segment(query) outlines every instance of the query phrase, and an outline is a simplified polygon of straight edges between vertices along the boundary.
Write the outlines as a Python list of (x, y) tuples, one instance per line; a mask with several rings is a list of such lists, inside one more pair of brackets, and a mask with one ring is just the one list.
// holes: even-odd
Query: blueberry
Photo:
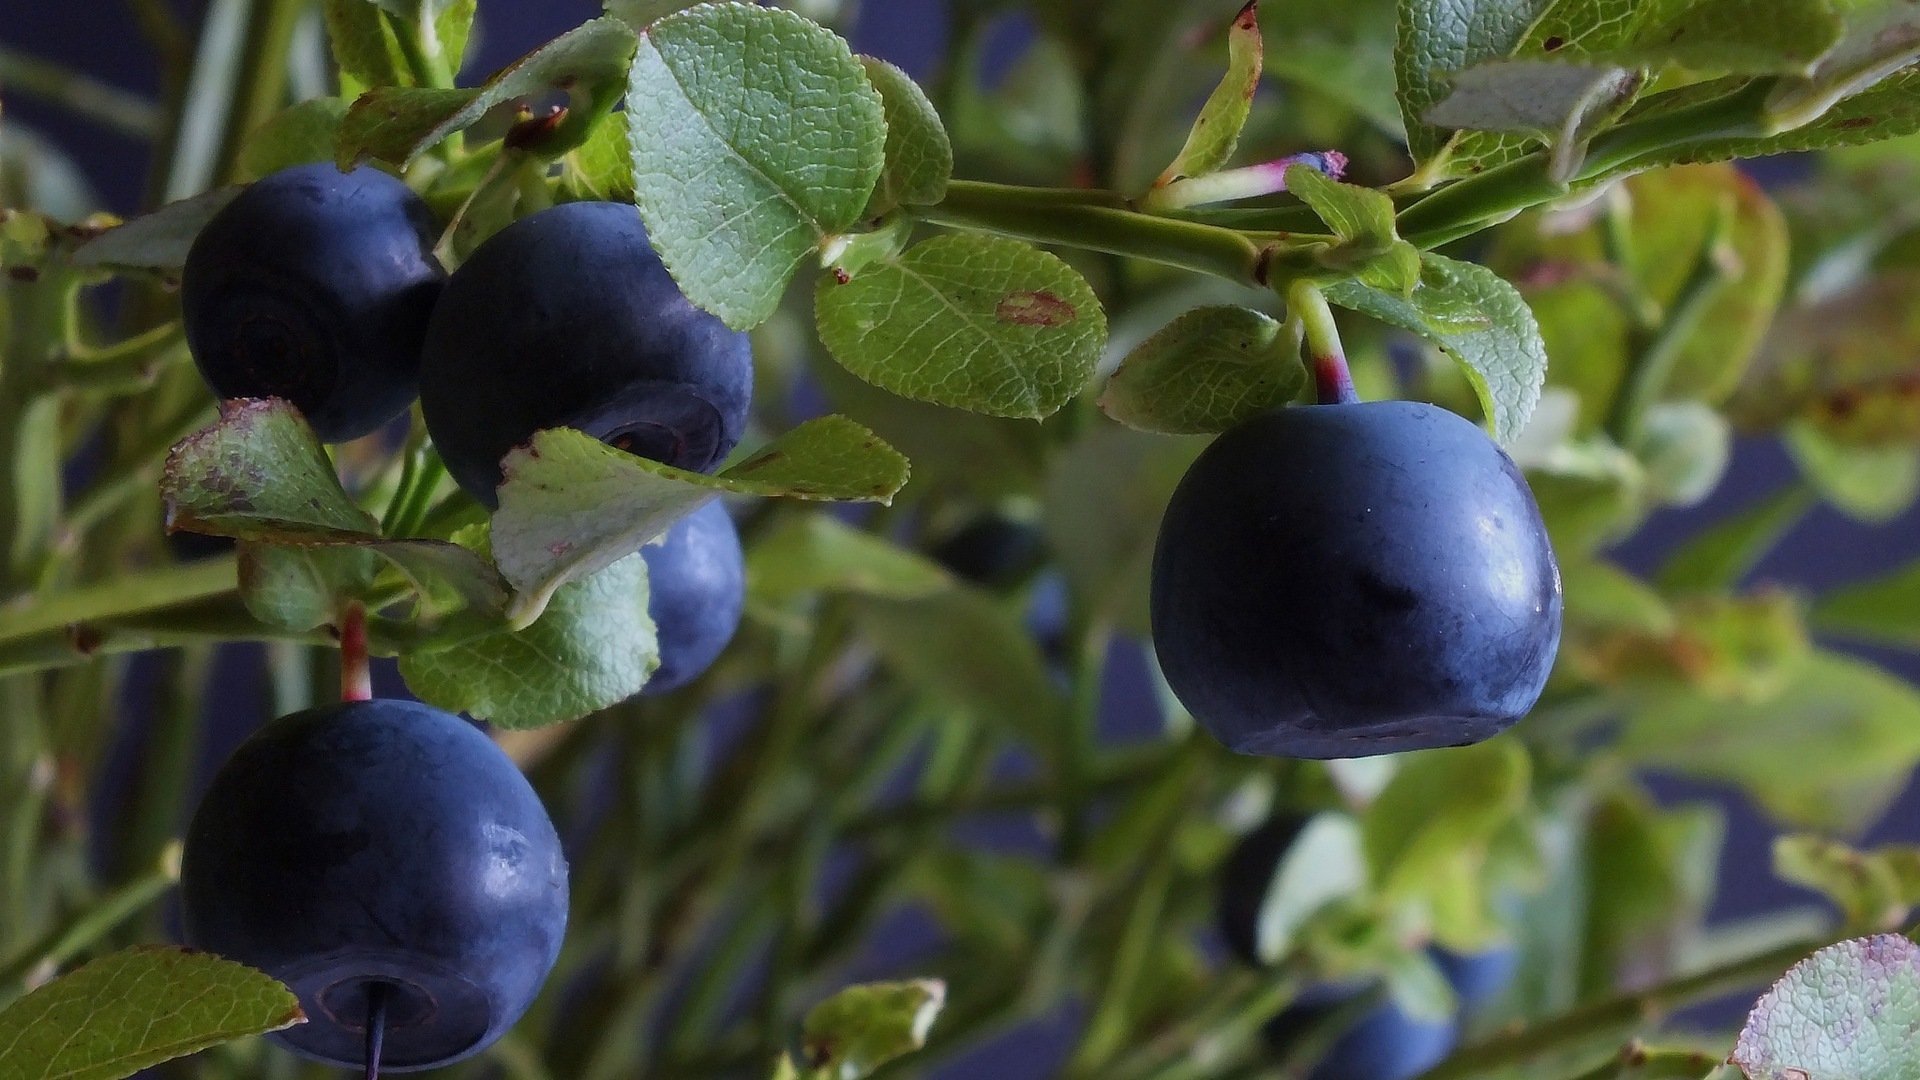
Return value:
[(711, 502), (676, 523), (661, 543), (644, 546), (641, 551), (649, 572), (649, 613), (657, 628), (661, 662), (645, 687), (645, 693), (660, 694), (682, 687), (703, 673), (723, 651), (738, 628), (744, 604), (745, 574), (742, 550), (735, 526), (721, 503)]
[(745, 425), (754, 376), (748, 338), (687, 301), (652, 248), (636, 209), (626, 204), (583, 202), (556, 206), (520, 220), (484, 242), (452, 277), (427, 331), (420, 395), (428, 428), (452, 475), (469, 494), (488, 506), (496, 505), (501, 458), (543, 428), (573, 427), (622, 449), (684, 469), (706, 472), (716, 468), (739, 441)]
[(1562, 604), (1558, 570), (1535, 501), (1514, 464), (1477, 426), (1451, 413), (1419, 402), (1382, 402), (1285, 408), (1257, 416), (1217, 439), (1191, 466), (1166, 509), (1152, 566), (1152, 638), (1168, 683), (1188, 710), (1219, 739), (1240, 752), (1312, 758), (1360, 756), (1478, 742), (1516, 723), (1538, 699), (1558, 649)]
[[(1309, 1080), (1406, 1080), (1424, 1073), (1445, 1058), (1459, 1040), (1459, 1021), (1416, 1019), (1390, 999), (1383, 999), (1356, 1019), (1325, 1051)], [(1307, 822), (1295, 815), (1277, 815), (1244, 836), (1221, 867), (1217, 913), (1221, 933), (1236, 956), (1251, 967), (1265, 964), (1256, 947), (1259, 914), (1279, 864)], [(1291, 1054), (1303, 1036), (1315, 1030), (1370, 988), (1359, 983), (1309, 985), (1296, 1000), (1264, 1025), (1263, 1036), (1277, 1054)], [(1511, 948), (1465, 956), (1435, 947), (1429, 953), (1453, 987), (1463, 1012), (1486, 1003), (1511, 981), (1518, 957)]]
[(461, 718), (411, 701), (377, 700), (320, 707), (277, 719), (246, 740), (216, 775), (189, 827), (182, 870), (182, 903), (187, 943), (254, 966), (287, 983), (298, 996), (309, 1021), (271, 1037), (303, 1056), (348, 1067), (360, 1064), (370, 993), (384, 995), (387, 1021), (383, 1060), (390, 1071), (423, 1070), (475, 1054), (499, 1038), (526, 1010), (554, 963), (567, 921), (567, 870), (554, 828), (530, 785), (495, 743)]
[(416, 395), (422, 342), (431, 312), (447, 278), (431, 252), (439, 231), (425, 203), (402, 182), (371, 167), (342, 173), (330, 163), (287, 168), (260, 179), (232, 200), (201, 231), (190, 250), (182, 276), (183, 321), (190, 349), (207, 385), (220, 397), (279, 397), (298, 407), (321, 439), (335, 443), (368, 434), (406, 410)]
[[(1367, 1011), (1333, 1041), (1309, 1075), (1309, 1080), (1412, 1080), (1447, 1058), (1458, 1041), (1458, 1026), (1451, 1020), (1430, 1021), (1414, 1018), (1390, 1000), (1383, 1000)], [(1271, 1020), (1262, 1033), (1270, 1045), (1278, 1052), (1287, 1053), (1301, 1035), (1343, 1007), (1365, 989), (1321, 987), (1303, 994), (1301, 1000)]]
[(1436, 947), (1430, 953), (1456, 993), (1463, 1013), (1477, 1011), (1498, 999), (1512, 982), (1518, 970), (1520, 954), (1513, 946), (1506, 945), (1471, 954), (1464, 954)]
[(962, 579), (988, 587), (1003, 587), (1018, 582), (1039, 566), (1044, 557), (1044, 543), (1040, 530), (1031, 523), (1019, 521), (997, 514), (988, 514), (975, 519), (941, 540), (930, 552), (933, 558)]
[(1222, 865), (1218, 889), (1217, 925), (1224, 941), (1241, 962), (1256, 967), (1265, 965), (1258, 946), (1260, 913), (1280, 862), (1308, 820), (1294, 815), (1277, 815), (1245, 835)]

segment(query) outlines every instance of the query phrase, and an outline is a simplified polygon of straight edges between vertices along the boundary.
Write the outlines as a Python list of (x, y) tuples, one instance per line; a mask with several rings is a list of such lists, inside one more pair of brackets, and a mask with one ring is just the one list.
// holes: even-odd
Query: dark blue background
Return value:
[[(157, 96), (159, 73), (124, 4), (103, 0), (40, 3), (12, 0), (0, 28), (0, 44), (65, 63), (128, 90)], [(1886, 526), (1867, 527), (1823, 507), (1808, 517), (1758, 568), (1755, 578), (1813, 590), (1891, 570), (1920, 554), (1920, 510)], [(1755, 914), (1807, 900), (1810, 895), (1775, 880), (1769, 870), (1772, 827), (1737, 793), (1674, 778), (1654, 778), (1658, 792), (1667, 801), (1710, 795), (1729, 806), (1730, 823), (1714, 917), (1721, 919)], [(148, 150), (135, 139), (22, 96), (4, 95), (5, 116), (49, 137), (71, 154), (95, 186), (105, 207), (124, 214), (138, 209)], [(1711, 521), (1754, 504), (1791, 479), (1792, 466), (1775, 443), (1747, 439), (1739, 444), (1727, 480), (1704, 506), (1684, 512), (1662, 512), (1616, 553), (1623, 565), (1649, 572), (1677, 542)], [(599, 0), (482, 0), (483, 29), (468, 73), (491, 71), (600, 11)], [(893, 60), (920, 78), (937, 62), (945, 20), (940, 0), (875, 0), (863, 5), (853, 36), (856, 49)], [(1039, 1077), (1050, 1074), (1075, 1020), (1070, 1009), (1058, 1019), (992, 1045), (946, 1072), (951, 1076)], [(1108, 729), (1137, 731), (1152, 722), (1138, 664), (1119, 664), (1109, 695)], [(1869, 840), (1920, 839), (1920, 789), (1910, 789)], [(1920, 680), (1920, 662), (1909, 653), (1861, 651), (1911, 680)], [(251, 650), (226, 656), (222, 671), (237, 676), (217, 683), (235, 689), (249, 682)], [(174, 0), (184, 20), (197, 23), (201, 0)]]

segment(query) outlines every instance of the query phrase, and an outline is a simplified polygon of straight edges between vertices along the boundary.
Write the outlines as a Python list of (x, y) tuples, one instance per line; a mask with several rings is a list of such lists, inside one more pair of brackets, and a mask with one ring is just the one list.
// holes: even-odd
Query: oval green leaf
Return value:
[(846, 280), (824, 277), (816, 294), (816, 314), (821, 340), (848, 371), (903, 397), (994, 415), (1038, 419), (1052, 414), (1076, 396), (1091, 379), (1106, 338), (1106, 317), (1089, 284), (1063, 260), (1017, 240), (971, 235), (947, 235), (919, 244), (897, 260), (872, 264)]
[(0, 1012), (0, 1076), (10, 1080), (117, 1080), (159, 1063), (232, 1040), (286, 1028), (306, 1020), (294, 995), (277, 981), (250, 968), (209, 954), (174, 948), (140, 947), (106, 956), (42, 986)]
[(1099, 405), (1113, 419), (1138, 430), (1167, 434), (1208, 434), (1224, 431), (1244, 420), (1289, 401), (1305, 382), (1305, 372), (1299, 360), (1298, 345), (1277, 321), (1255, 310), (1232, 306), (1207, 306), (1184, 313), (1130, 353), (1110, 378)]
[(631, 70), (625, 116), (633, 154), (635, 196), (654, 246), (689, 299), (737, 329), (749, 329), (771, 316), (792, 274), (829, 239), (858, 221), (881, 173), (888, 139), (881, 97), (843, 39), (794, 13), (741, 3), (704, 4), (660, 19), (643, 33)]

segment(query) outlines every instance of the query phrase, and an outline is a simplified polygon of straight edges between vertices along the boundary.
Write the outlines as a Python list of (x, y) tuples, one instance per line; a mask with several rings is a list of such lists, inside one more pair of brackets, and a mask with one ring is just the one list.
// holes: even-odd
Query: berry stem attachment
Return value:
[(366, 701), (372, 698), (372, 692), (365, 606), (357, 601), (348, 604), (343, 613), (340, 624), (341, 680), (341, 701)]
[(387, 1002), (390, 986), (384, 982), (372, 982), (367, 989), (367, 1012), (365, 1030), (365, 1080), (378, 1080), (386, 1025)]
[(1337, 180), (1344, 175), (1348, 159), (1337, 150), (1298, 153), (1270, 161), (1195, 177), (1183, 177), (1154, 188), (1141, 198), (1142, 209), (1155, 213), (1215, 203), (1228, 202), (1287, 192), (1286, 174), (1293, 166), (1304, 165)]
[(1360, 400), (1354, 387), (1348, 363), (1333, 314), (1321, 290), (1310, 281), (1298, 280), (1289, 287), (1286, 298), (1290, 315), (1303, 327), (1319, 404), (1355, 404)]

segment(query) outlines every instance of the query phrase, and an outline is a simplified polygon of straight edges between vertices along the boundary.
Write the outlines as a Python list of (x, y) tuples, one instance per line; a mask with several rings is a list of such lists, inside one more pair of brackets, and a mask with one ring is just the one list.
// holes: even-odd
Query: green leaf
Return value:
[(566, 119), (539, 149), (560, 154), (585, 140), (593, 124), (618, 101), (622, 78), (635, 47), (634, 33), (618, 19), (600, 18), (586, 22), (499, 71), (478, 88), (379, 87), (357, 98), (341, 124), (334, 156), (343, 167), (372, 158), (404, 166), (452, 134), (475, 124), (490, 110), (515, 100), (564, 91), (570, 100)]
[(642, 690), (659, 662), (656, 630), (648, 612), (649, 589), (645, 560), (637, 553), (557, 588), (539, 618), (525, 629), (496, 632), (439, 649), (412, 651), (401, 657), (400, 671), (408, 686), (421, 699), (449, 711), (464, 712), (506, 728), (523, 729), (574, 720), (634, 696)]
[(118, 225), (78, 247), (72, 255), (73, 264), (81, 266), (173, 272), (183, 267), (193, 240), (211, 219), (241, 192), (240, 186), (227, 186), (172, 203)]
[(1499, 61), (1469, 68), (1454, 77), (1450, 93), (1427, 112), (1426, 122), (1436, 127), (1529, 135), (1547, 143), (1554, 151), (1551, 175), (1563, 181), (1570, 180), (1577, 170), (1585, 140), (1596, 126), (1614, 119), (1639, 91), (1644, 75), (1626, 68), (1528, 59)]
[(975, 235), (943, 235), (922, 243), (895, 261), (872, 263), (844, 281), (824, 276), (816, 293), (816, 316), (821, 340), (844, 367), (866, 380), (904, 397), (1000, 416), (1040, 418), (1053, 414), (1091, 381), (1106, 335), (1105, 315), (1089, 284), (1063, 260), (1017, 240)]
[(873, 1073), (878, 1067), (921, 1048), (946, 999), (945, 983), (937, 980), (916, 980), (904, 982), (867, 984), (843, 990), (810, 1010), (803, 1027), (803, 1052), (812, 1069), (809, 1075), (824, 1080), (858, 1080)]
[(1920, 495), (1920, 446), (1857, 446), (1839, 442), (1809, 422), (1797, 421), (1786, 427), (1784, 442), (1803, 475), (1832, 506), (1853, 517), (1871, 523), (1884, 523), (1901, 515)]
[(660, 18), (697, 5), (703, 0), (605, 0), (604, 9), (608, 15), (622, 19), (637, 31), (641, 31)]
[(1814, 605), (1811, 617), (1814, 626), (1821, 631), (1855, 639), (1920, 650), (1920, 563), (1915, 563), (1886, 576), (1841, 587), (1822, 595)]
[(263, 973), (209, 954), (165, 947), (140, 947), (102, 957), (41, 987), (0, 1011), (0, 1075), (10, 1080), (118, 1080), (160, 1063), (232, 1040), (286, 1028), (305, 1020), (294, 994)]
[(1527, 466), (1526, 475), (1556, 550), (1564, 554), (1587, 553), (1630, 534), (1644, 519), (1650, 508), (1645, 475), (1637, 459), (1601, 436), (1555, 447), (1547, 454)]
[(1336, 181), (1310, 165), (1298, 164), (1286, 170), (1287, 189), (1314, 210), (1342, 241), (1338, 246), (1321, 255), (1321, 262), (1352, 272), (1362, 284), (1404, 297), (1415, 289), (1421, 274), (1421, 252), (1411, 244), (1399, 239), (1395, 229), (1395, 209), (1391, 199), (1382, 192)]
[(1754, 699), (1708, 696), (1683, 685), (1645, 685), (1625, 696), (1626, 713), (1618, 750), (1635, 765), (1668, 768), (1741, 784), (1759, 804), (1782, 821), (1810, 828), (1847, 832), (1878, 819), (1920, 756), (1920, 694), (1905, 682), (1868, 663), (1825, 652), (1815, 652), (1776, 695)]
[(1676, 64), (1698, 73), (1789, 74), (1807, 71), (1839, 41), (1844, 26), (1833, 5), (1822, 0), (1658, 0), (1640, 3), (1621, 44), (1598, 54), (1655, 65)]
[[(1533, 214), (1501, 232), (1490, 266), (1520, 283), (1538, 318), (1553, 366), (1549, 381), (1580, 393), (1583, 433), (1601, 426), (1623, 384), (1624, 358), (1639, 345), (1622, 293), (1641, 295), (1659, 313), (1677, 303), (1700, 258), (1723, 258), (1724, 281), (1686, 338), (1664, 387), (1664, 399), (1721, 402), (1735, 391), (1762, 341), (1775, 351), (1773, 323), (1787, 283), (1789, 236), (1781, 213), (1764, 191), (1732, 166), (1664, 169), (1629, 178), (1617, 188), (1617, 202), (1579, 230), (1556, 229), (1547, 217)], [(1615, 262), (1607, 232), (1616, 226), (1629, 238), (1624, 266)], [(1711, 250), (1717, 218), (1731, 213), (1725, 239), (1730, 259)]]
[(335, 64), (345, 76), (365, 87), (402, 86), (412, 81), (411, 71), (391, 26), (382, 18), (379, 7), (368, 0), (324, 0), (323, 15)]
[(1410, 756), (1362, 819), (1362, 831), (1369, 874), (1379, 893), (1391, 900), (1418, 900), (1482, 916), (1492, 896), (1483, 871), (1495, 836), (1527, 805), (1532, 767), (1523, 745), (1512, 739), (1500, 739), (1469, 747)]
[(617, 118), (604, 118), (594, 126), (588, 138), (567, 156), (565, 182), (579, 199), (631, 203), (633, 198), (632, 157), (624, 122)]
[(997, 417), (909, 400), (881, 389), (857, 377), (817, 349), (810, 349), (805, 363), (809, 376), (818, 382), (834, 408), (872, 430), (912, 460), (916, 491), (939, 489), (957, 491), (987, 501), (1034, 492), (1045, 472), (1049, 439), (1045, 426), (1022, 420)]
[(1809, 834), (1776, 838), (1773, 848), (1773, 871), (1779, 879), (1824, 893), (1840, 909), (1848, 932), (1867, 932), (1895, 927), (1905, 920), (1911, 903), (1900, 874), (1891, 861), (1876, 854), (1859, 851), (1837, 841)]
[(1920, 946), (1894, 933), (1843, 942), (1821, 949), (1789, 970), (1755, 1005), (1740, 1034), (1731, 1059), (1751, 1080), (1789, 1080), (1796, 1077), (1859, 1080), (1912, 1080), (1917, 1075), (1911, 1034), (1920, 1027)]
[(248, 613), (265, 625), (292, 631), (310, 630), (335, 623), (347, 603), (368, 596), (379, 570), (379, 558), (368, 548), (347, 546), (299, 547), (243, 542), (239, 550), (239, 588)]
[(1161, 188), (1182, 179), (1207, 175), (1222, 168), (1231, 158), (1248, 119), (1261, 76), (1264, 50), (1258, 18), (1258, 0), (1249, 0), (1237, 14), (1228, 31), (1228, 67), (1219, 84), (1208, 97), (1191, 128), (1182, 148), (1153, 186)]
[[(239, 399), (223, 402), (218, 423), (174, 445), (160, 481), (168, 528), (280, 545), (367, 549), (393, 564), (419, 594), (428, 614), (465, 606), (476, 616), (491, 617), (505, 610), (505, 585), (486, 559), (454, 544), (436, 540), (382, 538), (376, 522), (346, 495), (324, 450), (295, 407), (276, 399)], [(259, 567), (263, 583), (288, 572), (333, 595), (350, 595), (360, 577), (356, 555), (316, 553), (305, 568)], [(288, 598), (286, 611), (275, 614), (280, 600), (250, 598), (264, 616), (296, 620), (308, 616), (302, 609), (315, 602), (311, 596), (303, 601)], [(312, 575), (325, 571), (324, 582)]]
[(202, 532), (248, 539), (361, 537), (375, 532), (378, 524), (346, 495), (322, 446), (295, 407), (277, 399), (237, 399), (222, 402), (218, 423), (175, 444), (168, 456), (161, 484), (168, 530)]
[(1538, 18), (1555, 4), (1555, 0), (1457, 0), (1445, 4), (1435, 0), (1399, 0), (1400, 17), (1395, 63), (1402, 117), (1407, 131), (1409, 147), (1416, 164), (1424, 164), (1442, 153), (1449, 134), (1427, 122), (1428, 111), (1445, 96), (1447, 80), (1453, 73), (1511, 55)]
[(1708, 405), (1697, 401), (1659, 402), (1648, 409), (1640, 432), (1630, 448), (1642, 463), (1648, 482), (1648, 493), (1665, 506), (1690, 507), (1699, 504), (1718, 487), (1730, 461), (1732, 449), (1732, 430), (1725, 418)]
[(1815, 503), (1812, 493), (1803, 485), (1796, 485), (1695, 535), (1670, 555), (1657, 576), (1660, 587), (1669, 592), (1726, 590), (1736, 586), (1781, 539), (1800, 522)]
[(1671, 607), (1660, 594), (1640, 579), (1612, 564), (1598, 558), (1563, 558), (1561, 562), (1563, 587), (1565, 595), (1565, 621), (1570, 628), (1610, 630), (1623, 630), (1650, 637), (1669, 637), (1675, 631), (1675, 618)]
[(1835, 104), (1813, 121), (1772, 136), (1730, 138), (1697, 142), (1660, 155), (1635, 160), (1636, 168), (1674, 163), (1703, 163), (1800, 151), (1828, 149), (1882, 141), (1920, 132), (1920, 69), (1907, 68)]
[(887, 132), (884, 167), (861, 217), (874, 219), (900, 206), (932, 204), (943, 199), (954, 167), (953, 147), (938, 113), (924, 91), (901, 69), (883, 60), (864, 56), (859, 58), (882, 101)]
[(884, 661), (906, 680), (968, 713), (978, 721), (1030, 740), (1048, 740), (1060, 717), (1062, 703), (1033, 640), (1010, 613), (978, 590), (955, 588), (912, 599), (859, 596), (849, 600), (855, 624)]
[(1316, 814), (1299, 832), (1276, 865), (1260, 905), (1255, 931), (1258, 957), (1271, 964), (1290, 955), (1297, 935), (1310, 918), (1338, 900), (1363, 894), (1367, 886), (1367, 865), (1360, 826), (1348, 815), (1336, 813)]
[(909, 600), (955, 586), (955, 579), (937, 563), (876, 536), (851, 527), (826, 514), (804, 513), (786, 516), (756, 540), (746, 558), (750, 603), (775, 609), (802, 597), (825, 592), (842, 592)]
[[(1763, 349), (1727, 407), (1733, 422), (1746, 430), (1771, 430), (1797, 421), (1815, 429), (1833, 443), (1872, 449), (1920, 442), (1920, 321), (1920, 310), (1912, 302), (1920, 275), (1909, 269), (1893, 268), (1785, 310), (1768, 330)], [(1811, 226), (1839, 244), (1878, 224), (1872, 219), (1857, 226), (1833, 227), (1823, 220)], [(1907, 213), (1904, 208), (1866, 209), (1881, 222)], [(1842, 198), (1860, 200), (1850, 187)]]
[(859, 220), (885, 164), (886, 124), (882, 98), (843, 40), (792, 12), (738, 3), (706, 4), (662, 18), (644, 32), (632, 66), (626, 112), (633, 153), (636, 197), (652, 242), (688, 298), (738, 330), (750, 328), (770, 317), (792, 275), (807, 258)]
[(1276, 320), (1251, 309), (1233, 306), (1207, 306), (1184, 313), (1131, 352), (1109, 379), (1099, 405), (1110, 417), (1137, 430), (1168, 434), (1204, 434), (1222, 432), (1246, 419), (1291, 400), (1306, 381), (1297, 343)]
[(1602, 995), (1614, 989), (1622, 979), (1673, 953), (1675, 941), (1683, 941), (1700, 926), (1710, 902), (1725, 829), (1724, 814), (1708, 803), (1663, 810), (1635, 788), (1605, 792), (1589, 813), (1583, 851), (1588, 888), (1581, 937), (1580, 981), (1584, 995)]
[(1474, 387), (1496, 440), (1508, 441), (1524, 429), (1539, 399), (1547, 368), (1547, 353), (1534, 317), (1514, 286), (1484, 267), (1428, 253), (1423, 257), (1420, 282), (1406, 300), (1356, 281), (1339, 282), (1325, 289), (1329, 301), (1423, 336), (1460, 363)]
[(834, 501), (889, 501), (907, 481), (907, 460), (865, 429), (841, 417), (826, 417), (801, 425), (716, 477), (688, 472), (629, 454), (569, 428), (538, 432), (530, 445), (508, 454), (492, 536), (495, 558), (506, 578), (518, 591), (511, 617), (521, 626), (537, 615), (560, 585), (610, 566), (666, 531), (674, 522), (721, 493)]
[(242, 148), (240, 164), (244, 178), (253, 180), (291, 166), (333, 160), (333, 150), (339, 129), (349, 104), (339, 97), (324, 97), (301, 102), (279, 113), (249, 134)]
[[(1411, 128), (1427, 114), (1455, 73), (1498, 60), (1581, 62), (1627, 68), (1676, 64), (1699, 72), (1790, 73), (1806, 71), (1838, 39), (1842, 25), (1827, 0), (1482, 0), (1465, 6), (1436, 4), (1431, 0), (1404, 0), (1399, 64), (1402, 106)], [(1409, 133), (1424, 177), (1435, 180), (1480, 172), (1518, 157), (1537, 140), (1532, 136), (1445, 132), (1425, 125)], [(1611, 118), (1611, 110), (1601, 109), (1585, 134), (1592, 135)]]
[(433, 31), (423, 42), (423, 50), (431, 57), (443, 59), (448, 73), (457, 76), (463, 68), (476, 16), (478, 0), (423, 0), (431, 7), (437, 5), (441, 10), (424, 24)]
[(1900, 70), (1920, 55), (1920, 17), (1912, 5), (1898, 0), (1870, 0), (1839, 5), (1847, 26), (1839, 42), (1813, 65), (1804, 78), (1791, 80), (1779, 88), (1768, 100), (1768, 112), (1783, 126), (1795, 126), (1818, 117), (1842, 99), (1858, 93)]
[(1113, 620), (1121, 629), (1144, 634), (1148, 628), (1148, 579), (1161, 518), (1178, 482), (1207, 442), (1198, 438), (1166, 439), (1103, 425), (1070, 446), (1057, 460), (1047, 478), (1041, 505), (1043, 531), (1072, 590), (1094, 619)]

